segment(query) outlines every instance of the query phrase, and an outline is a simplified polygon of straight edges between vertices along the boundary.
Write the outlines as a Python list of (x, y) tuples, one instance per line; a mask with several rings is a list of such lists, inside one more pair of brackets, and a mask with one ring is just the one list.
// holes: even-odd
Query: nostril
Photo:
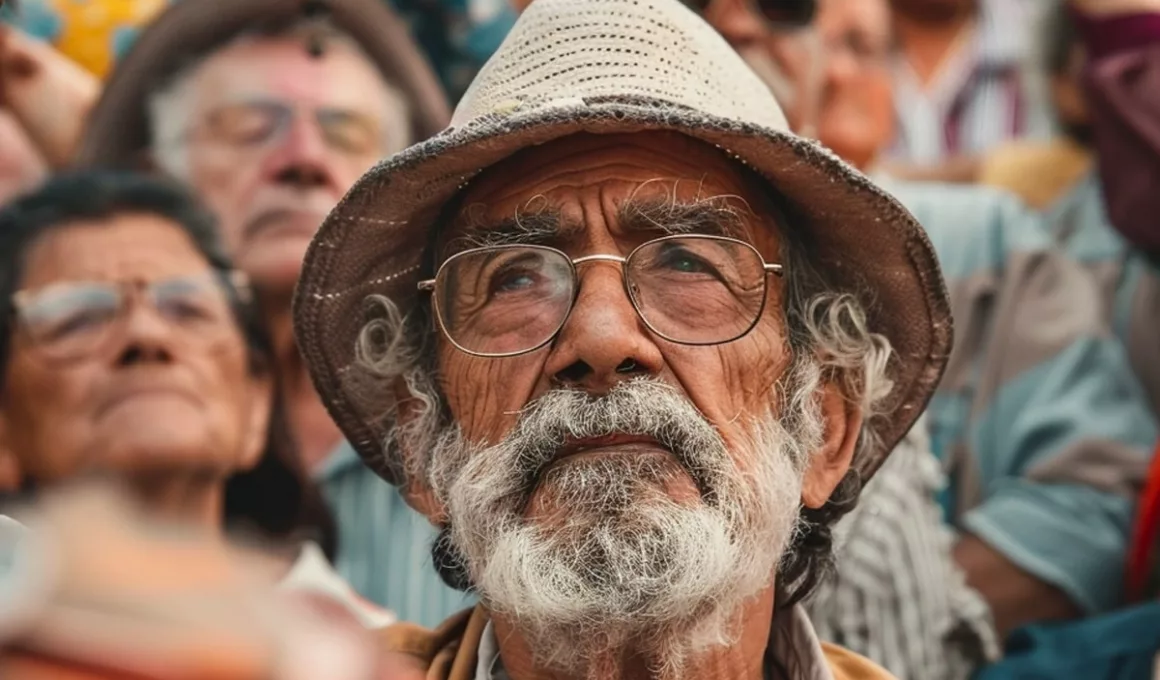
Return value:
[(564, 369), (556, 373), (554, 377), (557, 382), (564, 383), (577, 383), (583, 380), (593, 372), (592, 368), (586, 363), (582, 361), (577, 361)]
[(630, 358), (631, 359), (625, 359), (621, 364), (616, 367), (616, 372), (621, 374), (634, 373), (640, 370), (639, 364), (635, 360)]
[(280, 183), (300, 187), (315, 187), (325, 184), (325, 174), (318, 168), (303, 166), (292, 166), (284, 169), (276, 175), (276, 180)]

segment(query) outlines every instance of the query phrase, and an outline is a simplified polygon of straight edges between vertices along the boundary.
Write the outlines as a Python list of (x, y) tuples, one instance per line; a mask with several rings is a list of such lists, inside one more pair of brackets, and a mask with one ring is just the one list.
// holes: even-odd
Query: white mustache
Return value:
[(725, 443), (717, 431), (685, 396), (667, 383), (651, 379), (637, 379), (621, 383), (604, 395), (596, 396), (577, 390), (555, 390), (544, 395), (528, 406), (507, 439), (512, 448), (520, 453), (515, 465), (523, 479), (524, 492), (529, 494), (546, 468), (552, 464), (569, 441), (619, 435), (648, 437), (654, 439), (671, 452), (705, 494), (712, 495), (711, 481), (704, 471), (717, 468), (728, 454)]

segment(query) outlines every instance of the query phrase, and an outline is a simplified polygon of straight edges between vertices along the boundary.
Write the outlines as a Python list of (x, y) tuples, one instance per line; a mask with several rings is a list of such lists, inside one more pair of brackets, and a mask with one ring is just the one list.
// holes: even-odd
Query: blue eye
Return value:
[(498, 277), (494, 280), (493, 289), (496, 292), (511, 292), (530, 288), (535, 285), (535, 278), (531, 275), (525, 272), (513, 271)]

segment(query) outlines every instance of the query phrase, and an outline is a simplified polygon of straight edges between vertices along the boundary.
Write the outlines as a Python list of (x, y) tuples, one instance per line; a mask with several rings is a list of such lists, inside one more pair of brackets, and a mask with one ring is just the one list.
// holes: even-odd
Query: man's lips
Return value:
[(664, 451), (669, 451), (654, 438), (649, 436), (615, 434), (598, 437), (571, 439), (566, 442), (555, 459), (556, 461), (573, 456), (592, 452), (637, 449), (656, 449)]

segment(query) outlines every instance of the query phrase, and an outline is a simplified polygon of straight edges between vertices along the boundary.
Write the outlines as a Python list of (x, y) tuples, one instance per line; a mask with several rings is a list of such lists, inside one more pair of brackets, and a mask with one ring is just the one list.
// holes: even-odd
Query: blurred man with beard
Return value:
[(147, 27), (115, 70), (93, 112), (79, 152), (81, 163), (156, 168), (189, 184), (217, 215), (228, 251), (255, 286), (275, 342), (280, 369), (278, 376), (301, 453), (334, 511), (340, 528), (337, 568), (363, 595), (394, 610), (402, 618), (434, 623), (465, 604), (462, 596), (443, 585), (428, 567), (432, 529), (359, 462), (310, 385), (291, 329), (290, 302), (306, 247), (324, 217), (363, 172), (379, 160), (438, 130), (448, 116), (440, 85), (406, 33), (406, 27), (378, 0), (342, 0), (324, 5), (289, 1), (198, 0), (174, 4)]

